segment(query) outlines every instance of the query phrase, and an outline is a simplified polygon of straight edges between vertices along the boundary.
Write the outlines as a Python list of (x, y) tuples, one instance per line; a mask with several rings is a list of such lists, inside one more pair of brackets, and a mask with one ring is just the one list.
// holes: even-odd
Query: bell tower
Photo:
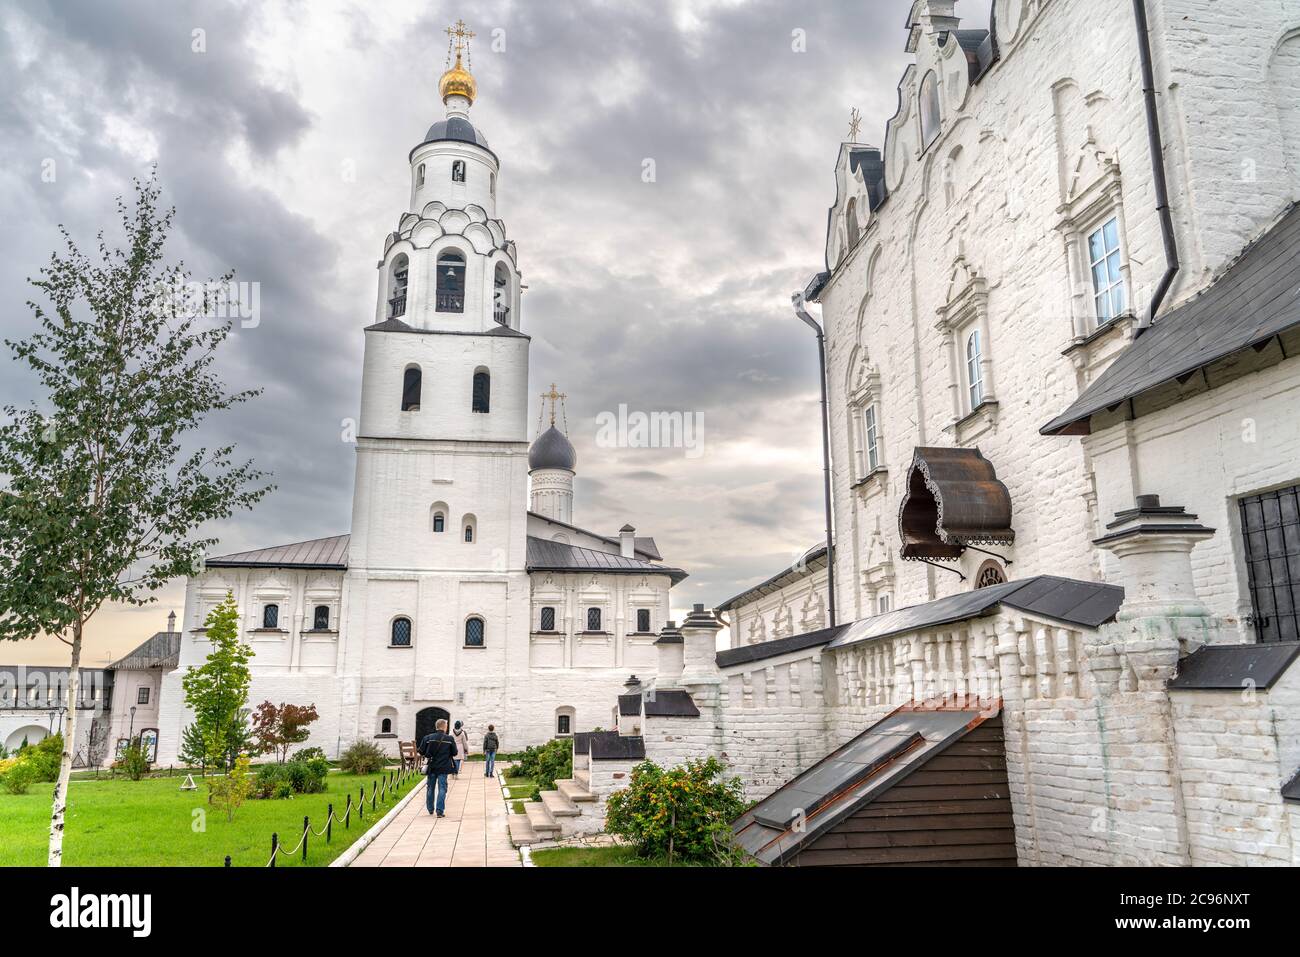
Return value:
[[(374, 319), (366, 327), (348, 577), (357, 580), (348, 611), (350, 641), (363, 641), (362, 657), (374, 656), (416, 682), (401, 692), (418, 700), (442, 703), (464, 670), (505, 673), (506, 622), (527, 622), (528, 582), (526, 568), (529, 337), (520, 330), (519, 277), (515, 247), (496, 211), (500, 160), (469, 116), (479, 90), (471, 71), (469, 44), (475, 34), (460, 20), (448, 30), (447, 63), (437, 85), (444, 110), (408, 155), (409, 195), (382, 244)], [(410, 653), (393, 650), (387, 640), (394, 615), (410, 621)]]

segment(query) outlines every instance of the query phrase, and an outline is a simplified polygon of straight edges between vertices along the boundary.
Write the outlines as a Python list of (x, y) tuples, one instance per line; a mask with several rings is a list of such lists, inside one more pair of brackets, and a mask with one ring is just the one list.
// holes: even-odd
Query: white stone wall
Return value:
[[(833, 276), (820, 298), (828, 338), (840, 618), (851, 619), (874, 613), (882, 581), (896, 581), (895, 608), (965, 589), (985, 556), (969, 553), (958, 563), (968, 582), (924, 566), (893, 562), (901, 484), (915, 446), (979, 446), (1012, 494), (1016, 545), (1006, 550), (1016, 578), (1046, 572), (1094, 580), (1102, 571), (1084, 544), (1114, 509), (1097, 503), (1088, 451), (1075, 438), (1039, 436), (1038, 428), (1069, 404), (1125, 343), (1130, 324), (1123, 321), (1095, 340), (1084, 341), (1095, 325), (1080, 243), (1090, 228), (1112, 214), (1119, 218), (1130, 306), (1143, 308), (1165, 267), (1154, 203), (1132, 9), (1128, 0), (1004, 0), (996, 5), (1001, 59), (973, 86), (964, 79), (964, 59), (925, 36), (900, 86), (902, 108), (887, 130), (883, 148), (890, 194), (883, 207), (867, 216), (864, 186), (843, 167), (828, 247)], [(1152, 45), (1172, 204), (1183, 267), (1164, 309), (1195, 294), (1295, 197), (1300, 101), (1294, 91), (1300, 57), (1300, 2), (1275, 0), (1249, 16), (1212, 0), (1151, 0)], [(985, 369), (996, 403), (964, 418), (960, 346), (969, 323), (984, 324)], [(939, 138), (922, 150), (915, 104), (920, 80), (931, 68), (940, 72), (943, 122)], [(861, 402), (877, 403), (883, 468), (865, 480), (857, 468)], [(853, 197), (863, 239), (847, 252), (846, 206)], [(1288, 422), (1289, 405), (1267, 421)]]
[(734, 604), (726, 613), (730, 619), (729, 644), (732, 648), (816, 630), (826, 627), (828, 623), (827, 571), (824, 566), (804, 573), (775, 591), (765, 595), (753, 597)]

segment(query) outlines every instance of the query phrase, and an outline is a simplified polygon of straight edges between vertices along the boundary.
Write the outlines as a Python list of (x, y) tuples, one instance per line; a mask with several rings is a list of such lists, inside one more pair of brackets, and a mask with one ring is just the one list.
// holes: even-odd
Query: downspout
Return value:
[(1178, 252), (1171, 214), (1163, 153), (1163, 147), (1156, 102), (1151, 49), (1145, 0), (1133, 0), (1143, 85), (1147, 129), (1152, 167), (1152, 178), (1167, 267), (1134, 334), (1135, 339), (1154, 323), (1155, 316), (1180, 268)]
[(800, 291), (792, 294), (792, 300), (797, 317), (815, 331), (817, 337), (819, 360), (819, 377), (821, 389), (822, 433), (824, 475), (825, 533), (828, 566), (827, 587), (828, 591), (829, 625), (833, 628), (837, 623), (835, 593), (835, 572), (832, 527), (831, 473), (829, 445), (830, 441), (827, 390), (828, 369), (826, 363), (824, 335), (822, 327), (804, 308), (804, 293)]

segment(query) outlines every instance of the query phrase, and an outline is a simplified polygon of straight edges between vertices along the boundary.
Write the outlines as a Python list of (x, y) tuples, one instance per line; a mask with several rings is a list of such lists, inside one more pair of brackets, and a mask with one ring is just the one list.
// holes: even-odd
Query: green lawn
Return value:
[(605, 847), (568, 847), (534, 850), (531, 855), (534, 864), (539, 867), (627, 867), (666, 866), (665, 862), (653, 859), (638, 858), (635, 848), (627, 846), (607, 846)]
[[(230, 854), (233, 866), (265, 866), (270, 856), (271, 832), (278, 832), (288, 849), (298, 844), (304, 815), (310, 817), (314, 831), (324, 825), (329, 802), (340, 816), (350, 793), (355, 803), (360, 786), (365, 785), (367, 802), (364, 819), (359, 820), (354, 809), (349, 829), (335, 823), (330, 844), (314, 834), (308, 838), (308, 867), (328, 864), (395, 805), (395, 796), (369, 810), (370, 786), (380, 775), (361, 776), (336, 772), (327, 776), (328, 792), (279, 800), (248, 800), (228, 823), (220, 810), (207, 804), (207, 788), (200, 782), (199, 791), (179, 791), (183, 777), (140, 780), (81, 780), (72, 782), (64, 845), (64, 863), (71, 866), (221, 866)], [(0, 866), (44, 865), (47, 851), (51, 786), (42, 784), (19, 796), (0, 793)], [(301, 851), (291, 859), (281, 856), (276, 866), (302, 866)], [(424, 777), (415, 774), (402, 790), (423, 785)]]

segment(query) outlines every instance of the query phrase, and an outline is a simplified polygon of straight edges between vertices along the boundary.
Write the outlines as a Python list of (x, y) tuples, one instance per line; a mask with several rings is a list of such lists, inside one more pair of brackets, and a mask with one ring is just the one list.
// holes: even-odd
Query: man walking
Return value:
[(485, 756), (485, 777), (492, 778), (494, 774), (495, 755), (499, 747), (499, 739), (494, 730), (494, 725), (489, 724), (488, 729), (483, 741), (483, 748)]
[(448, 785), (448, 774), (454, 772), (456, 765), (457, 746), (455, 740), (447, 732), (447, 719), (438, 719), (435, 723), (435, 731), (421, 740), (418, 747), (419, 753), (427, 759), (426, 773), (427, 777), (426, 804), (428, 813), (435, 814), (435, 790), (436, 792), (436, 814), (438, 818), (444, 817), (445, 803)]

